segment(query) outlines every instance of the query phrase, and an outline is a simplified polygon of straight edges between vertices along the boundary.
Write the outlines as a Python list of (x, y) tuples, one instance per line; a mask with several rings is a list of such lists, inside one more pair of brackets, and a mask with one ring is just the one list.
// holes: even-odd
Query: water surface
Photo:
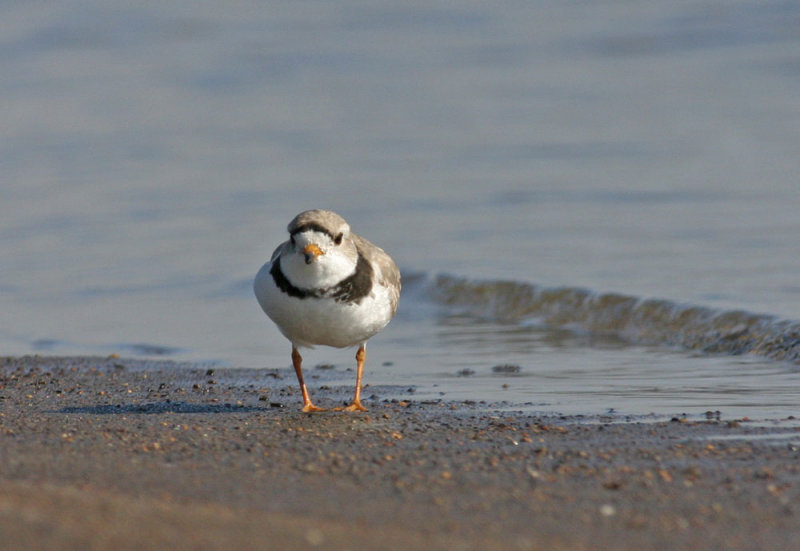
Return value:
[[(405, 273), (433, 280), (441, 272), (474, 281), (503, 281), (621, 296), (789, 320), (778, 333), (791, 345), (793, 320), (800, 319), (800, 155), (800, 8), (796, 3), (773, 1), (604, 2), (508, 2), (491, 6), (473, 2), (278, 2), (263, 7), (244, 3), (142, 2), (21, 3), (6, 7), (0, 27), (0, 159), (2, 186), (0, 209), (0, 350), (5, 354), (110, 354), (165, 357), (243, 366), (288, 366), (288, 345), (260, 312), (250, 290), (251, 278), (281, 239), (288, 219), (305, 208), (330, 207), (394, 256)], [(752, 417), (797, 415), (797, 364), (766, 354), (697, 348), (659, 328), (659, 338), (595, 329), (576, 322), (544, 323), (535, 316), (453, 308), (423, 284), (404, 298), (396, 321), (370, 343), (367, 381), (415, 384), (418, 394), (531, 404), (547, 411), (699, 412), (709, 410)], [(350, 365), (352, 351), (315, 350), (310, 361)], [(518, 365), (519, 374), (492, 371), (499, 365)]]

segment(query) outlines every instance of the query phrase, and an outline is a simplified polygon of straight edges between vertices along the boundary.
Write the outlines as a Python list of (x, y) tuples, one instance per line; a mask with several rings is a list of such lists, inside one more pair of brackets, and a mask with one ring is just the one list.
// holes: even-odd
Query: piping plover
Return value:
[(302, 394), (304, 412), (323, 411), (312, 403), (302, 373), (302, 359), (298, 348), (323, 345), (341, 348), (356, 346), (357, 376), (353, 402), (343, 409), (350, 411), (366, 411), (360, 400), (366, 341), (386, 326), (396, 311), (401, 288), (400, 272), (391, 257), (380, 248), (352, 232), (343, 217), (329, 210), (309, 210), (299, 214), (287, 225), (290, 239), (277, 247), (270, 260), (259, 270), (254, 282), (254, 290), (260, 306), (292, 344), (292, 360)]

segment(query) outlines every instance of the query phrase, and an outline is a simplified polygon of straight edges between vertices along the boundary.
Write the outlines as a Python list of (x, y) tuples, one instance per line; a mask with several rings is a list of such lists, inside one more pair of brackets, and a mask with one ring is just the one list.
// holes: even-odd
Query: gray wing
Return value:
[(388, 288), (390, 295), (392, 310), (393, 314), (395, 312), (398, 304), (401, 290), (401, 276), (400, 271), (393, 260), (384, 250), (357, 234), (351, 233), (350, 236), (357, 248), (371, 264), (376, 277), (376, 283)]
[(270, 259), (270, 262), (274, 262), (275, 258), (280, 254), (284, 252), (284, 251), (290, 243), (289, 241), (284, 241), (286, 242), (281, 243), (273, 252)]

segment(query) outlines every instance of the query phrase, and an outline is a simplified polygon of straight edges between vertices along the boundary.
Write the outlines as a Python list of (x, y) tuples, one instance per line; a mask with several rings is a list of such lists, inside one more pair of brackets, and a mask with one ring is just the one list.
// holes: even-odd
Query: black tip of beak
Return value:
[(310, 253), (304, 255), (305, 259), (305, 262), (307, 265), (312, 263), (314, 260), (314, 255)]

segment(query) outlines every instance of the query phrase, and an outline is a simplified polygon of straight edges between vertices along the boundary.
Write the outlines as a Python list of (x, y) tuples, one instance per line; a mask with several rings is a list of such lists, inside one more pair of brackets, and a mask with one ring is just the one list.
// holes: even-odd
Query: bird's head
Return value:
[(292, 271), (296, 273), (296, 278), (301, 277), (298, 272), (306, 272), (308, 279), (313, 277), (314, 287), (322, 287), (337, 283), (355, 271), (358, 255), (354, 242), (350, 238), (350, 228), (346, 221), (335, 212), (323, 210), (313, 210), (304, 212), (296, 216), (289, 225), (290, 243)]

